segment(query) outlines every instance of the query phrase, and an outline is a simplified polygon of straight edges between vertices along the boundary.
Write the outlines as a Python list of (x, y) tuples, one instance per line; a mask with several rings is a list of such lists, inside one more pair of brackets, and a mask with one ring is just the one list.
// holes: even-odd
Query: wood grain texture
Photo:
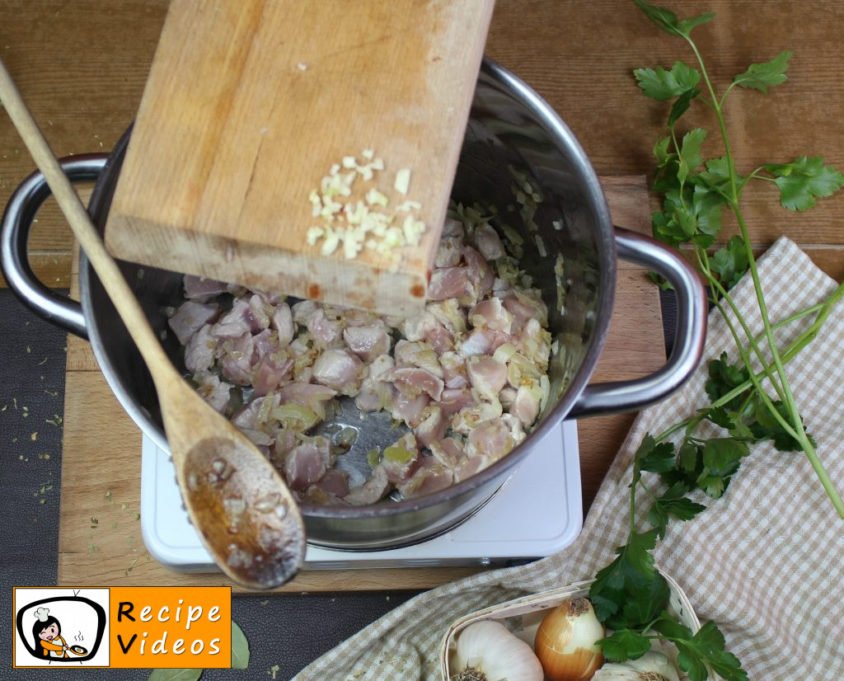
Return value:
[[(671, 65), (676, 59), (690, 59), (685, 43), (659, 31), (627, 0), (497, 0), (485, 52), (532, 85), (569, 124), (600, 175), (643, 175), (653, 170), (652, 145), (660, 137), (666, 107), (639, 94), (630, 71), (639, 66)], [(168, 8), (168, 0), (127, 0), (105, 4), (98, 0), (0, 0), (0, 52), (58, 155), (109, 150), (134, 119)], [(728, 114), (740, 170), (748, 171), (763, 162), (781, 162), (802, 154), (820, 154), (837, 167), (844, 168), (844, 82), (840, 77), (840, 30), (844, 13), (843, 3), (749, 0), (686, 0), (674, 10), (688, 16), (710, 10), (716, 12), (715, 22), (695, 30), (716, 82), (722, 85), (751, 62), (768, 59), (783, 49), (794, 49), (788, 82), (765, 95), (750, 91), (733, 93)], [(752, 240), (762, 250), (784, 233), (798, 243), (822, 269), (839, 281), (844, 277), (844, 194), (820, 203), (814, 210), (796, 214), (780, 209), (770, 189), (761, 186), (748, 192), (745, 205)], [(66, 262), (70, 255), (71, 234), (57, 211), (43, 212), (33, 233), (33, 267), (46, 283), (66, 286), (67, 276), (50, 259)], [(8, 121), (0, 114), (0, 202), (4, 200), (34, 166)], [(718, 153), (710, 138), (703, 151)], [(711, 126), (711, 119), (691, 119)]]
[[(139, 510), (141, 434), (110, 393), (88, 343), (70, 336), (68, 343), (58, 575), (59, 584), (162, 585), (224, 583), (220, 575), (189, 575), (176, 573), (158, 564), (144, 549), (137, 517)], [(658, 368), (664, 361), (661, 317), (656, 290), (648, 281), (642, 269), (621, 262), (616, 289), (616, 313), (612, 317), (606, 345), (592, 378), (597, 382), (641, 376)], [(471, 573), (481, 568), (416, 568), (343, 571), (304, 571), (279, 591), (288, 592), (313, 591), (429, 588)], [(588, 509), (606, 470), (634, 415), (624, 414), (582, 419), (578, 424), (584, 509)], [(647, 194), (643, 177), (618, 177), (601, 180), (615, 223), (644, 232), (648, 223)]]
[[(421, 310), (448, 202), (492, 10), (492, 0), (372, 0), (350, 6), (343, 0), (303, 3), (291, 0), (206, 1), (176, 0), (171, 4), (138, 114), (106, 228), (106, 239), (111, 253), (123, 259), (301, 297), (402, 315)], [(389, 206), (369, 209), (391, 217), (399, 234), (410, 216), (428, 225), (419, 242), (384, 253), (366, 248), (350, 259), (342, 247), (327, 255), (307, 237), (310, 228), (324, 224), (308, 199), (332, 167), (350, 156), (367, 165), (363, 150), (371, 150), (384, 166), (370, 183), (360, 172), (343, 203), (369, 205), (368, 190), (374, 188), (389, 198)], [(412, 170), (409, 191), (393, 189), (398, 171)], [(330, 220), (337, 229), (355, 228), (340, 212)], [(398, 208), (407, 199), (420, 205), (409, 213)], [(384, 241), (372, 231), (360, 240)]]

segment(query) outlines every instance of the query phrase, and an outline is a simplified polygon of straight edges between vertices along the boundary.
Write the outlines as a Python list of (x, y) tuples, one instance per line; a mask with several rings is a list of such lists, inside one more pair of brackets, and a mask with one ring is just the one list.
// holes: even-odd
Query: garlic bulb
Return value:
[(590, 679), (603, 662), (603, 654), (596, 642), (604, 637), (604, 629), (594, 612), (591, 602), (586, 598), (576, 598), (562, 603), (547, 613), (540, 625), (535, 638), (534, 649), (543, 667), (546, 677), (552, 681), (577, 681)]
[(592, 676), (592, 681), (679, 681), (679, 676), (676, 669), (665, 655), (654, 651), (650, 651), (636, 660), (628, 660), (622, 663), (606, 663)]
[(500, 623), (490, 620), (481, 620), (466, 627), (457, 637), (455, 654), (451, 666), (452, 673), (450, 681), (543, 681), (543, 671), (539, 661), (528, 644), (518, 638)]

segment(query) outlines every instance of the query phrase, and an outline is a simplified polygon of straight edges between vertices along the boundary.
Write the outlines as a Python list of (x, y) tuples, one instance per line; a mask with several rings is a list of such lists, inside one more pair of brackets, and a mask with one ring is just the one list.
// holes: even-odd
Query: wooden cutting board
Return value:
[[(139, 519), (141, 434), (108, 388), (87, 342), (69, 336), (66, 377), (58, 563), (58, 585), (204, 585), (228, 583), (221, 574), (184, 574), (173, 572), (155, 561), (144, 548)], [(600, 381), (618, 380), (651, 373), (665, 362), (658, 292), (640, 268), (620, 261), (615, 305), (607, 342), (593, 378)], [(290, 592), (431, 588), (477, 571), (482, 568), (403, 568), (336, 571), (304, 571), (280, 590)], [(607, 469), (632, 422), (633, 413), (583, 419), (577, 422), (584, 505), (588, 508)], [(615, 177), (602, 180), (615, 223), (643, 232), (649, 232), (648, 196), (644, 177)]]
[[(327, 302), (405, 314), (423, 307), (430, 268), (439, 238), (492, 12), (493, 0), (323, 0), (314, 3), (295, 0), (174, 0), (169, 8), (109, 216), (105, 239), (113, 255), (127, 260)], [(347, 250), (356, 245), (364, 249), (351, 258)], [(385, 245), (396, 240), (408, 245), (394, 249)]]

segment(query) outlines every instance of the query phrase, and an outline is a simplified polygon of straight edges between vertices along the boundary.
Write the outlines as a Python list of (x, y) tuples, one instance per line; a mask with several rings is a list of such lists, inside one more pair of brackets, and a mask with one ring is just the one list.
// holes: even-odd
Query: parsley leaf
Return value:
[(657, 444), (654, 438), (649, 434), (644, 437), (642, 442), (637, 450), (635, 455), (638, 466), (642, 470), (659, 473), (666, 472), (674, 467), (675, 460), (674, 445), (669, 442), (665, 442)]
[(787, 164), (771, 164), (763, 166), (774, 178), (775, 183), (779, 187), (781, 205), (789, 210), (802, 211), (813, 207), (816, 203), (816, 198), (824, 198), (832, 195), (844, 185), (844, 175), (831, 166), (824, 166), (822, 157), (809, 157), (803, 156)]
[(667, 489), (661, 497), (657, 498), (648, 514), (648, 519), (661, 539), (664, 536), (669, 518), (673, 517), (682, 521), (690, 520), (706, 509), (704, 505), (694, 502), (685, 496), (689, 489), (683, 482), (677, 482)]
[[(718, 400), (749, 380), (749, 370), (742, 364), (730, 364), (728, 354), (724, 351), (718, 359), (711, 360), (708, 365), (708, 379), (705, 384), (705, 390), (708, 397), (714, 402)], [(729, 401), (725, 406), (734, 410), (738, 408), (744, 397), (743, 393)]]
[(612, 661), (622, 661), (628, 659), (635, 659), (640, 657), (650, 650), (651, 646), (650, 638), (630, 629), (621, 629), (614, 632), (609, 636), (597, 642), (607, 660)]
[(680, 146), (678, 170), (677, 175), (681, 183), (685, 182), (691, 172), (701, 165), (703, 161), (701, 153), (701, 148), (706, 136), (706, 130), (698, 128), (689, 132), (684, 135)]
[(726, 289), (732, 288), (742, 277), (747, 270), (749, 264), (743, 239), (736, 235), (729, 240), (726, 245), (714, 253), (710, 260), (710, 266), (713, 272), (718, 275), (718, 279)]
[(712, 621), (706, 622), (694, 635), (685, 625), (663, 616), (654, 623), (654, 629), (676, 645), (679, 651), (678, 662), (680, 667), (689, 677), (690, 681), (703, 681), (708, 678), (707, 664), (726, 681), (747, 681), (747, 674), (741, 668), (739, 660), (733, 655), (725, 650), (725, 640), (722, 633)]
[(691, 240), (698, 246), (705, 248), (711, 246), (721, 229), (721, 221), (725, 200), (721, 194), (702, 185), (695, 183), (692, 202), (694, 211), (697, 217), (697, 232)]
[(728, 485), (733, 474), (738, 470), (741, 459), (749, 453), (749, 447), (745, 442), (731, 438), (712, 438), (704, 443), (702, 451), (703, 471), (697, 479), (697, 485), (708, 495), (714, 498), (722, 496)]
[(681, 447), (678, 454), (678, 465), (681, 472), (695, 474), (695, 478), (699, 474), (702, 469), (702, 459), (701, 448), (691, 443), (684, 443)]
[(691, 104), (692, 100), (700, 94), (700, 90), (696, 89), (691, 89), (679, 96), (672, 106), (669, 113), (668, 124), (669, 127), (673, 127), (682, 115), (687, 111)]
[(655, 530), (640, 533), (631, 532), (627, 544), (617, 549), (617, 558), (598, 572), (590, 588), (590, 597), (598, 619), (613, 629), (640, 628), (652, 621), (666, 606), (669, 596), (669, 589), (666, 581), (656, 569), (651, 551), (655, 545), (657, 537)]
[(658, 26), (669, 33), (682, 37), (688, 38), (691, 32), (695, 27), (709, 22), (715, 17), (714, 13), (707, 13), (680, 21), (675, 14), (668, 9), (652, 5), (644, 0), (634, 0), (635, 4)]
[(712, 475), (729, 476), (737, 470), (741, 459), (749, 453), (749, 449), (746, 443), (730, 438), (713, 438), (706, 441), (702, 451), (704, 468)]
[(678, 186), (664, 192), (663, 214), (667, 219), (663, 236), (671, 243), (678, 245), (689, 241), (696, 234), (698, 225), (693, 205), (691, 188), (682, 188)]
[(706, 169), (697, 175), (697, 181), (708, 188), (721, 194), (725, 199), (729, 199), (730, 189), (730, 178), (728, 160), (723, 157), (708, 160), (705, 164)]
[[(799, 443), (789, 434), (771, 413), (769, 408), (760, 400), (756, 400), (754, 412), (755, 421), (750, 424), (750, 429), (754, 437), (758, 440), (770, 439), (778, 451), (798, 451), (802, 449)], [(789, 414), (785, 405), (780, 399), (772, 402), (773, 406), (788, 423)], [(814, 439), (807, 433), (810, 441), (815, 444)]]
[(669, 148), (671, 141), (671, 137), (667, 136), (657, 142), (654, 146), (653, 153), (658, 163), (658, 167), (661, 168), (668, 166), (669, 162), (677, 158), (674, 154), (669, 152)]
[(688, 91), (693, 90), (700, 80), (700, 72), (682, 62), (678, 61), (668, 71), (662, 67), (637, 69), (633, 72), (639, 86), (647, 97), (660, 101), (668, 100), (682, 95)]
[(744, 72), (734, 77), (733, 84), (742, 87), (755, 89), (767, 94), (768, 86), (774, 86), (784, 83), (787, 79), (786, 73), (789, 61), (792, 56), (791, 51), (784, 51), (766, 63), (753, 64)]

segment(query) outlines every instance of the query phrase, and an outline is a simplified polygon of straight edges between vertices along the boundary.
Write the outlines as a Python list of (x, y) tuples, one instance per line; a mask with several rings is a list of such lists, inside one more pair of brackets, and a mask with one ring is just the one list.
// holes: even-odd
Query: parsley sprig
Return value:
[[(799, 412), (784, 367), (812, 341), (844, 292), (841, 284), (826, 300), (772, 324), (761, 285), (741, 201), (743, 190), (751, 182), (770, 182), (778, 188), (781, 206), (798, 212), (813, 207), (818, 199), (831, 196), (844, 186), (844, 176), (817, 157), (799, 157), (788, 163), (767, 163), (742, 176), (737, 169), (725, 121), (725, 106), (734, 88), (754, 89), (762, 93), (785, 82), (792, 53), (785, 50), (767, 62), (751, 65), (718, 94), (690, 32), (715, 18), (712, 12), (681, 20), (670, 10), (639, 0), (633, 1), (658, 27), (686, 41), (696, 60), (694, 67), (678, 60), (669, 68), (641, 68), (633, 72), (639, 88), (651, 99), (668, 102), (667, 134), (653, 147), (657, 165), (652, 189), (662, 196), (662, 209), (652, 216), (654, 236), (671, 245), (691, 247), (699, 270), (709, 287), (712, 304), (724, 318), (736, 345), (736, 362), (726, 353), (709, 362), (705, 389), (710, 404), (659, 434), (646, 434), (634, 456), (630, 495), (630, 524), (627, 543), (617, 549), (616, 559), (599, 571), (589, 591), (597, 616), (613, 632), (600, 643), (609, 661), (641, 657), (656, 638), (672, 643), (678, 649), (678, 664), (692, 681), (704, 681), (712, 670), (728, 681), (747, 681), (739, 660), (725, 649), (724, 637), (711, 621), (694, 634), (669, 612), (669, 586), (655, 566), (652, 552), (671, 520), (689, 521), (707, 508), (700, 500), (722, 496), (753, 444), (769, 440), (779, 451), (802, 451), (809, 460), (837, 513), (844, 519), (844, 504), (825, 470)], [(725, 155), (708, 159), (702, 154), (708, 132), (702, 128), (681, 131), (678, 124), (694, 102), (708, 103), (716, 118)], [(730, 288), (749, 271), (764, 329), (755, 335), (732, 299)], [(788, 345), (780, 349), (773, 336), (778, 329), (813, 316), (810, 326)], [(740, 233), (714, 250), (725, 211), (733, 214)], [(657, 475), (659, 493), (650, 492), (643, 482), (644, 474)], [(649, 493), (647, 510), (637, 513), (637, 490)], [(638, 517), (647, 518), (648, 530), (637, 527)], [(773, 395), (769, 395), (762, 384), (770, 385)]]

